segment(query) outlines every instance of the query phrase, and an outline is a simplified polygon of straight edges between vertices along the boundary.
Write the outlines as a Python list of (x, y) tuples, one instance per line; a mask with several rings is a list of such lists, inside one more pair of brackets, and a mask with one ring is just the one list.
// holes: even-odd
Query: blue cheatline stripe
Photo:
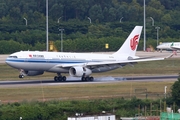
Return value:
[[(82, 63), (89, 62), (89, 61), (81, 60), (59, 60), (45, 59), (6, 59), (7, 63), (8, 61), (11, 62), (22, 62), (37, 63), (63, 63), (64, 65), (64, 63), (68, 64), (77, 63)], [(101, 62), (99, 61), (91, 61), (92, 62)]]

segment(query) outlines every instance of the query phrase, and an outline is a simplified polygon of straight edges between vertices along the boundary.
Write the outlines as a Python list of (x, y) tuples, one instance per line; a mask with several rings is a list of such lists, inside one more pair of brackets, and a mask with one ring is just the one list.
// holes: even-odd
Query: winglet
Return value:
[(173, 47), (174, 46), (174, 42), (171, 42), (173, 43), (169, 46)]

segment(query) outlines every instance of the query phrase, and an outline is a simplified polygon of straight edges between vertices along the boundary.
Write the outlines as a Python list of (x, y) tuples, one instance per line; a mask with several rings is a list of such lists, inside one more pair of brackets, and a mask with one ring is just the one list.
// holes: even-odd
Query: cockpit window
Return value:
[(9, 56), (9, 58), (17, 58), (17, 56)]

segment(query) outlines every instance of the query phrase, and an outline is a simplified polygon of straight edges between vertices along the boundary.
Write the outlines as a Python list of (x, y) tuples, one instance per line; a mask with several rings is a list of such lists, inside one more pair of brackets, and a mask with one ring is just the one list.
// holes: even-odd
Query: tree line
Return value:
[[(78, 38), (74, 40), (70, 40), (70, 39), (63, 41), (63, 52), (103, 52), (101, 51), (108, 52), (117, 51), (123, 43), (125, 39), (126, 38), (112, 37), (102, 37), (104, 38), (95, 39), (89, 38), (83, 39), (85, 38)], [(46, 51), (46, 45), (47, 44), (38, 42), (33, 45), (29, 44), (20, 43), (13, 40), (5, 41), (7, 40), (1, 40), (0, 43), (0, 54), (10, 54), (14, 52), (29, 50), (30, 51)], [(52, 51), (61, 51), (61, 40), (56, 40), (58, 41), (53, 41), (53, 46), (54, 46), (52, 50), (50, 48), (50, 44), (49, 46), (49, 50)], [(151, 48), (152, 46), (156, 46), (157, 45), (157, 41), (153, 39), (151, 39), (147, 41), (147, 48)], [(143, 50), (143, 39), (140, 39), (138, 50)], [(168, 38), (164, 40), (167, 41), (171, 41), (171, 38)], [(178, 39), (173, 39), (174, 41), (178, 41)], [(106, 44), (108, 44), (108, 48), (106, 48)], [(154, 51), (156, 48), (154, 47)]]
[[(94, 23), (94, 21), (103, 22), (110, 22), (119, 21), (120, 18), (123, 17), (123, 21), (135, 22), (139, 22), (144, 19), (143, 18), (143, 1), (135, 0), (88, 0), (84, 1), (80, 0), (73, 1), (75, 0), (60, 0), (62, 1), (54, 0), (48, 1), (49, 15), (51, 21), (58, 21), (58, 19), (65, 21), (67, 21), (71, 19), (78, 19), (82, 21), (88, 17), (90, 17)], [(23, 18), (25, 17), (28, 21), (28, 23), (35, 23), (35, 24), (39, 23), (44, 22), (46, 13), (46, 0), (38, 0), (40, 1), (32, 0), (25, 0), (27, 1), (21, 0), (14, 1), (6, 0), (0, 0), (1, 9), (1, 13), (0, 17), (1, 19), (2, 17), (1, 22), (12, 23), (19, 23), (23, 24), (24, 22)], [(152, 17), (158, 22), (172, 22), (179, 23), (177, 19), (178, 18), (179, 20), (179, 16), (174, 13), (178, 13), (180, 2), (179, 0), (168, 1), (164, 0), (157, 1), (155, 0), (146, 0), (146, 10), (147, 16)]]
[[(63, 34), (63, 39), (73, 41), (79, 39), (83, 42), (86, 40), (92, 39), (96, 40), (100, 38), (117, 37), (120, 37), (121, 44), (131, 31), (136, 25), (143, 25), (143, 1), (133, 0), (88, 0), (84, 1), (80, 0), (63, 0), (59, 1), (55, 0), (50, 0), (48, 5), (49, 11), (49, 40), (54, 41), (59, 41), (61, 37), (59, 29), (64, 29)], [(0, 12), (1, 10), (0, 19), (0, 41), (7, 41), (8, 42), (12, 40), (20, 44), (32, 46), (28, 48), (29, 49), (36, 49), (35, 45), (39, 43), (43, 44), (42, 47), (46, 41), (46, 0), (25, 0), (27, 1), (21, 0), (12, 1), (8, 0), (0, 0)], [(156, 27), (159, 26), (160, 27), (159, 34), (159, 38), (162, 42), (167, 40), (172, 41), (179, 41), (180, 17), (179, 13), (180, 7), (179, 8), (180, 0), (170, 1), (162, 0), (158, 1), (154, 0), (146, 0), (146, 35), (147, 41), (153, 40), (157, 40), (157, 31)], [(70, 51), (73, 46), (69, 46), (67, 51)], [(16, 50), (9, 50), (12, 51), (19, 51), (18, 47)], [(27, 50), (26, 46), (23, 50)], [(153, 44), (154, 48), (157, 45)], [(5, 53), (0, 51), (0, 54)], [(141, 37), (143, 39), (143, 33)]]
[[(164, 99), (161, 104), (159, 100), (152, 100), (146, 99), (144, 100), (133, 97), (132, 99), (127, 100), (123, 98), (100, 99), (90, 100), (78, 100), (62, 101), (64, 100), (59, 101), (53, 100), (55, 101), (40, 102), (35, 100), (30, 102), (24, 100), (23, 102), (19, 103), (18, 102), (5, 104), (1, 104), (0, 107), (0, 119), (3, 120), (12, 120), (17, 119), (17, 120), (21, 117), (26, 120), (67, 120), (67, 117), (70, 117), (75, 116), (76, 113), (80, 113), (86, 116), (87, 115), (98, 115), (102, 113), (102, 111), (116, 115), (117, 118), (124, 117), (134, 117), (136, 113), (137, 114), (140, 113), (144, 116), (145, 114), (151, 116), (149, 115), (157, 116), (160, 114), (158, 111), (152, 112), (150, 112), (152, 108), (152, 110), (158, 110), (165, 102), (167, 106), (172, 106), (174, 102), (167, 102), (166, 103)], [(165, 108), (161, 107), (161, 109), (163, 112)], [(178, 110), (177, 104), (175, 108), (177, 112), (177, 108)], [(146, 106), (146, 110), (145, 112), (145, 108)], [(153, 107), (151, 105), (152, 103)]]

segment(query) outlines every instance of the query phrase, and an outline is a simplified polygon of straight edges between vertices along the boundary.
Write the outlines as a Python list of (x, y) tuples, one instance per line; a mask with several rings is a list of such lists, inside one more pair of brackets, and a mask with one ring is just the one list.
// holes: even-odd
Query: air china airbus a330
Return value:
[(135, 26), (135, 27), (122, 46), (118, 51), (112, 54), (104, 54), (82, 53), (78, 53), (58, 52), (54, 52), (26, 51), (22, 51), (11, 54), (6, 60), (7, 64), (12, 67), (20, 70), (19, 78), (23, 78), (25, 76), (31, 76), (40, 75), (44, 73), (45, 71), (48, 72), (53, 72), (58, 74), (54, 78), (55, 81), (66, 81), (66, 76), (62, 76), (61, 73), (69, 73), (70, 76), (79, 77), (81, 77), (82, 82), (83, 81), (92, 81), (95, 79), (90, 75), (93, 73), (104, 72), (120, 68), (128, 64), (133, 64), (138, 62), (149, 61), (162, 60), (165, 58), (141, 58), (137, 56), (135, 56), (136, 51), (139, 41), (142, 29), (142, 26)]

